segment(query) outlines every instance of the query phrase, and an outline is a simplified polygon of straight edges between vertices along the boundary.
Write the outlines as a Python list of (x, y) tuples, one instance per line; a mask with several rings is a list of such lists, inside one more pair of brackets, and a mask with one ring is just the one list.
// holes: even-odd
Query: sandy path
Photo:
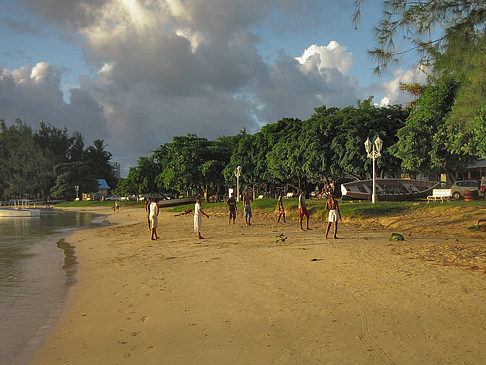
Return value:
[[(449, 266), (441, 266), (392, 253), (395, 243), (388, 242), (389, 232), (368, 232), (341, 225), (340, 240), (323, 240), (322, 223), (315, 224), (312, 231), (299, 232), (296, 221), (281, 225), (255, 217), (252, 227), (245, 227), (240, 216), (236, 225), (228, 225), (226, 218), (213, 216), (203, 221), (204, 241), (197, 241), (192, 230), (192, 215), (176, 217), (166, 212), (161, 213), (159, 233), (163, 239), (150, 242), (142, 209), (123, 209), (121, 213), (109, 217), (120, 225), (78, 232), (68, 240), (75, 244), (80, 263), (79, 282), (71, 290), (67, 307), (58, 325), (32, 359), (33, 364), (339, 364), (349, 363), (370, 364), (406, 364), (429, 363), (480, 364), (486, 362), (486, 276), (482, 273), (465, 271)], [(276, 245), (274, 236), (281, 233), (288, 235), (287, 242)]]

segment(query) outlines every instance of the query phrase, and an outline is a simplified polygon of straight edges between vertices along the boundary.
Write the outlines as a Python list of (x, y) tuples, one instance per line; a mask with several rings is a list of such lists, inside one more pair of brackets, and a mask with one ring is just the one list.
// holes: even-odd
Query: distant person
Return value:
[(306, 217), (306, 228), (307, 230), (311, 230), (310, 226), (309, 228), (309, 214), (306, 205), (305, 198), (306, 192), (304, 189), (299, 196), (298, 206), (299, 212), (299, 216), (300, 228), (302, 231), (304, 230), (302, 226), (303, 217)]
[(202, 215), (205, 215), (208, 219), (210, 215), (207, 214), (202, 210), (201, 201), (200, 197), (197, 197), (196, 200), (194, 212), (194, 230), (197, 234), (197, 238), (200, 239), (204, 239), (201, 235), (200, 230), (201, 232), (202, 224)]
[(150, 218), (150, 210), (151, 198), (147, 198), (145, 208), (147, 219), (148, 226), (148, 230), (151, 231)]
[(333, 195), (332, 194), (328, 200), (327, 199), (326, 205), (326, 209), (329, 210), (328, 223), (325, 235), (325, 239), (329, 238), (328, 237), (328, 234), (332, 223), (334, 222), (334, 239), (338, 239), (337, 234), (337, 224), (340, 219), (341, 221), (341, 217), (339, 208), (337, 200), (335, 200)]
[(252, 199), (248, 191), (249, 190), (245, 190), (244, 197), (243, 195), (244, 212), (246, 224), (247, 226), (251, 225), (251, 220), (252, 214), (251, 207), (250, 203)]
[(159, 210), (158, 199), (154, 199), (150, 204), (149, 209), (149, 216), (151, 231), (151, 240), (155, 240), (159, 238), (157, 234), (158, 220)]
[(229, 209), (229, 224), (231, 224), (231, 219), (233, 219), (233, 224), (235, 224), (236, 215), (237, 209), (237, 203), (233, 193), (231, 193), (230, 197), (227, 199), (226, 204), (228, 205)]
[(118, 199), (115, 200), (114, 213), (119, 213), (119, 211), (120, 205), (118, 204), (120, 204)]
[(284, 193), (285, 192), (281, 191), (278, 197), (277, 202), (278, 212), (279, 210), (279, 215), (277, 223), (279, 223), (281, 218), (283, 217), (283, 222), (286, 223), (285, 210), (284, 211), (283, 200)]

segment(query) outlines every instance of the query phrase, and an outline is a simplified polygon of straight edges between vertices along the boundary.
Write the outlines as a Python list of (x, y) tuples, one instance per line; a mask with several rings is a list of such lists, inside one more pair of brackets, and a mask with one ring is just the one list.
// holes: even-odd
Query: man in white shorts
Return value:
[(337, 222), (342, 219), (340, 213), (339, 209), (338, 202), (335, 200), (333, 195), (331, 195), (326, 204), (326, 209), (329, 210), (328, 223), (325, 235), (325, 239), (327, 239), (328, 235), (332, 222), (334, 222), (334, 239), (338, 239), (337, 234)]

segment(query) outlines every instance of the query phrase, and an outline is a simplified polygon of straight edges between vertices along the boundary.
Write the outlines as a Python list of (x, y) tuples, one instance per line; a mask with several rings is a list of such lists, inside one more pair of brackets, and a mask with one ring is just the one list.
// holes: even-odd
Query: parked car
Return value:
[(462, 197), (464, 197), (464, 191), (478, 191), (479, 193), (479, 184), (477, 181), (473, 180), (459, 180), (461, 181), (456, 181), (451, 187), (451, 195), (454, 199), (458, 199)]

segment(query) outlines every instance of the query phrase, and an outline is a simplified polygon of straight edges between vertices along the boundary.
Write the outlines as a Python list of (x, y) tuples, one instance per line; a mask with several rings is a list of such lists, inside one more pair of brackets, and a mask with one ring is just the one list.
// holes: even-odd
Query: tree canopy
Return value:
[(72, 199), (75, 195), (74, 185), (79, 185), (82, 192), (97, 192), (97, 185), (96, 178), (104, 178), (114, 186), (118, 183), (114, 176), (110, 163), (111, 153), (107, 152), (102, 140), (95, 141), (93, 145), (84, 150), (84, 141), (79, 132), (68, 133), (67, 128), (59, 129), (47, 123), (41, 122), (39, 130), (35, 131), (20, 120), (7, 127), (6, 122), (0, 119), (0, 196), (4, 199), (11, 197), (47, 198), (51, 196), (62, 199)]

